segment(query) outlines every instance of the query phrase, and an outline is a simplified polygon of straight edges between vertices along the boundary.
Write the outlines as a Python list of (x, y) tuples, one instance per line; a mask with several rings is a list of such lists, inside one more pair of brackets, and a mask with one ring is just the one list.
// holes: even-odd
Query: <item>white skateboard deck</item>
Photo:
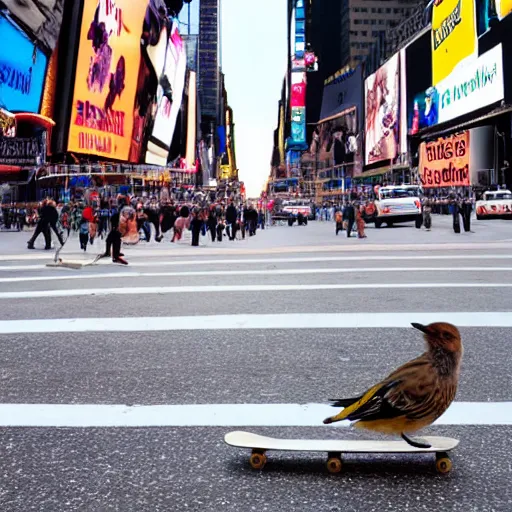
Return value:
[(225, 442), (229, 445), (244, 448), (267, 450), (325, 452), (364, 453), (390, 453), (447, 452), (453, 449), (459, 444), (459, 440), (445, 437), (421, 437), (421, 440), (431, 444), (431, 448), (416, 448), (401, 440), (324, 440), (302, 439), (285, 439), (273, 438), (242, 431), (234, 431), (225, 435)]
[(342, 466), (341, 453), (359, 453), (363, 454), (376, 453), (411, 454), (426, 453), (436, 453), (436, 467), (439, 473), (447, 473), (451, 470), (452, 464), (447, 452), (451, 451), (459, 444), (459, 440), (445, 437), (421, 437), (421, 439), (432, 446), (428, 448), (417, 448), (410, 445), (403, 440), (341, 440), (285, 439), (274, 438), (243, 431), (235, 431), (225, 434), (225, 443), (231, 446), (251, 449), (250, 465), (256, 469), (262, 469), (267, 461), (265, 452), (271, 450), (309, 452), (325, 452), (329, 454), (327, 465), (329, 472), (334, 473), (340, 472)]

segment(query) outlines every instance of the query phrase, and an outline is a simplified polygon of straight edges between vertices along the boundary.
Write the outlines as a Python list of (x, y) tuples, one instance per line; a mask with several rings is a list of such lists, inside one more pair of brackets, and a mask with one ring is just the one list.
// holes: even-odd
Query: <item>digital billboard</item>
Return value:
[(479, 109), (501, 101), (504, 97), (503, 53), (501, 43), (479, 57), (476, 61), (453, 73), (434, 87), (430, 87), (425, 92), (415, 96), (411, 126), (411, 134), (417, 133), (419, 129), (430, 127), (443, 122), (449, 121)]
[[(160, 80), (157, 92), (157, 103), (158, 105), (152, 133), (152, 137), (166, 147), (167, 153), (171, 144), (179, 111), (182, 103), (185, 84), (187, 59), (185, 44), (180, 35), (178, 28), (177, 23), (173, 23), (167, 47), (167, 51), (164, 66), (164, 73)], [(146, 162), (165, 166), (167, 162), (166, 153), (164, 158), (152, 152), (153, 143), (149, 143), (148, 150), (146, 157)], [(165, 94), (163, 84), (170, 88), (171, 98)]]
[(476, 58), (478, 54), (478, 46), (475, 7), (474, 0), (436, 0), (432, 8), (432, 28), (431, 32), (432, 46), (432, 65), (433, 85), (437, 85), (441, 81), (445, 79), (459, 66)]
[(11, 21), (0, 15), (0, 32), (2, 36), (2, 43), (0, 47), (0, 107), (13, 112), (22, 112), (39, 113), (47, 64), (47, 58), (34, 44), (20, 28)]
[(365, 82), (365, 107), (366, 111), (365, 126), (365, 164), (369, 165), (386, 160), (392, 161), (404, 150), (403, 145), (405, 138), (400, 133), (400, 127), (404, 113), (402, 97), (400, 89), (401, 85), (401, 70), (405, 67), (403, 51), (392, 57), (373, 74), (368, 77)]
[(470, 132), (467, 130), (463, 132), (446, 137), (430, 142), (424, 142), (420, 144), (419, 173), (422, 187), (427, 188), (433, 188), (463, 186), (470, 186)]
[(291, 141), (293, 146), (301, 146), (306, 144), (306, 72), (295, 72), (291, 74), (291, 96), (290, 100), (291, 112)]
[(68, 144), (68, 151), (90, 154), (122, 160), (128, 160), (133, 130), (133, 112), (138, 80), (141, 55), (141, 41), (143, 22), (147, 7), (147, 1), (135, 2), (128, 0), (85, 0), (81, 27)]

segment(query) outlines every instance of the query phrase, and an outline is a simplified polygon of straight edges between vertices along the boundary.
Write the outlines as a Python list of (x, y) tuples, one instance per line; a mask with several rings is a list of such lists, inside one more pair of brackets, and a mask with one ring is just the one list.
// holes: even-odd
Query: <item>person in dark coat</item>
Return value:
[(227, 231), (230, 240), (235, 240), (237, 230), (238, 226), (237, 227), (238, 217), (238, 213), (237, 209), (233, 203), (233, 200), (229, 205), (226, 210), (226, 223), (228, 224)]
[(470, 232), (471, 230), (471, 221), (472, 205), (471, 201), (467, 198), (464, 198), (464, 199), (460, 208), (461, 214), (462, 215), (464, 231), (466, 232)]
[(212, 240), (212, 242), (215, 242), (217, 237), (217, 218), (214, 206), (211, 206), (208, 217), (207, 222), (208, 228), (210, 232)]
[(191, 246), (199, 246), (199, 241), (202, 227), (203, 223), (202, 215), (200, 211), (195, 210), (192, 214), (192, 219), (190, 223), (190, 228), (192, 232), (192, 239)]
[(351, 237), (351, 234), (355, 220), (355, 211), (354, 207), (351, 203), (347, 203), (344, 209), (343, 210), (343, 222), (346, 223), (347, 235), (347, 237)]
[(114, 263), (118, 263), (128, 265), (128, 263), (123, 257), (124, 255), (121, 251), (122, 236), (119, 230), (119, 219), (120, 215), (118, 211), (112, 215), (111, 220), (111, 229), (107, 237), (106, 242), (106, 250), (101, 258), (110, 257), (112, 253), (112, 259)]
[(64, 245), (64, 241), (61, 232), (58, 230), (57, 225), (59, 218), (58, 212), (53, 201), (44, 201), (41, 208), (39, 220), (34, 233), (30, 240), (27, 243), (28, 249), (34, 249), (34, 243), (38, 236), (43, 233), (45, 240), (45, 250), (51, 250), (51, 235), (50, 228), (54, 231), (61, 245)]

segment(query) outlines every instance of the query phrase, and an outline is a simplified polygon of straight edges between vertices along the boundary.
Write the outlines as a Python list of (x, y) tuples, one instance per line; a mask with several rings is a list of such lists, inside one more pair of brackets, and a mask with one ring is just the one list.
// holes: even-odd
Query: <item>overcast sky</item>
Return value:
[[(253, 197), (258, 196), (269, 174), (273, 142), (273, 131), (277, 127), (278, 107), (282, 84), (286, 69), (287, 49), (286, 0), (263, 0), (253, 3), (246, 0), (221, 0), (221, 25), (222, 69), (225, 74), (229, 105), (233, 108), (235, 126), (236, 152), (237, 163), (241, 180), (245, 182), (248, 196)], [(198, 0), (193, 0), (191, 7), (191, 33), (198, 33)], [(180, 21), (186, 24), (188, 11), (186, 4), (180, 15)], [(180, 32), (187, 34), (187, 27), (183, 24)]]

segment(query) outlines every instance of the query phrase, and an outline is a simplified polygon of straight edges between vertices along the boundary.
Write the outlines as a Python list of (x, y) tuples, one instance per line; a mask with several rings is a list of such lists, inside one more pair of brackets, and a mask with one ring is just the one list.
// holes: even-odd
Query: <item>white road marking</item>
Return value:
[(39, 333), (106, 332), (194, 331), (199, 330), (228, 330), (245, 329), (249, 330), (268, 329), (343, 329), (366, 328), (411, 328), (411, 321), (426, 324), (434, 322), (449, 322), (461, 327), (512, 327), (512, 312), (440, 312), (424, 313), (408, 312), (371, 313), (295, 314), (227, 315), (164, 317), (84, 318), (17, 320), (0, 321), (0, 334)]
[(13, 299), (26, 299), (68, 297), (89, 296), (143, 295), (159, 295), (193, 293), (200, 294), (204, 293), (263, 292), (276, 292), (295, 291), (300, 292), (318, 290), (351, 290), (368, 289), (372, 290), (383, 289), (436, 289), (499, 288), (512, 288), (512, 283), (489, 283), (390, 283), (344, 284), (316, 284), (306, 285), (292, 284), (248, 285), (189, 286), (145, 287), (110, 288), (78, 289), (7, 292), (0, 293), (0, 300)]
[[(462, 253), (455, 255), (437, 255), (434, 253), (428, 256), (422, 255), (399, 256), (379, 255), (375, 256), (363, 254), (360, 256), (309, 257), (287, 258), (264, 258), (230, 259), (208, 260), (200, 259), (182, 260), (184, 259), (153, 261), (144, 256), (144, 261), (133, 260), (128, 256), (130, 267), (148, 267), (213, 265), (218, 268), (221, 265), (250, 264), (295, 263), (334, 262), (354, 261), (358, 262), (369, 261), (407, 261), (454, 260), (458, 261), (465, 260), (512, 260), (512, 254), (466, 254)], [(0, 266), (0, 271), (13, 271), (36, 270), (49, 269), (46, 265), (34, 264), (36, 265), (8, 265)], [(102, 266), (111, 265), (110, 260), (102, 260), (94, 266)], [(62, 268), (63, 273), (69, 271), (69, 269)], [(55, 269), (52, 269), (53, 275), (56, 275)], [(91, 260), (82, 260), (85, 262)], [(140, 254), (139, 258), (144, 255)]]
[[(163, 257), (208, 256), (230, 255), (234, 256), (249, 255), (308, 253), (345, 253), (374, 252), (385, 251), (390, 252), (411, 251), (415, 252), (426, 251), (457, 251), (470, 250), (474, 251), (505, 250), (510, 250), (512, 246), (510, 242), (497, 241), (487, 242), (473, 242), (468, 239), (463, 239), (456, 243), (429, 243), (407, 244), (389, 243), (385, 244), (369, 243), (359, 243), (354, 239), (350, 245), (334, 241), (329, 245), (286, 246), (261, 248), (250, 248), (236, 244), (222, 247), (216, 246), (203, 246), (199, 248), (193, 248), (186, 246), (168, 248), (163, 247), (142, 245), (128, 248), (130, 257), (148, 257), (159, 256)], [(0, 261), (15, 261), (48, 260), (49, 256), (48, 252), (42, 250), (33, 252), (20, 254), (8, 254), (0, 255)], [(73, 251), (65, 254), (76, 256), (84, 252)]]
[(127, 278), (170, 277), (229, 276), (246, 276), (259, 275), (263, 276), (282, 275), (330, 274), (349, 273), (384, 273), (431, 272), (512, 272), (512, 267), (370, 267), (362, 268), (358, 267), (344, 268), (308, 268), (253, 270), (189, 271), (163, 272), (127, 272), (90, 274), (86, 273), (74, 274), (35, 276), (4, 278), (0, 278), (0, 283), (34, 282), (41, 281), (82, 280), (94, 279)]
[[(286, 427), (294, 426), (332, 428), (349, 426), (350, 422), (345, 421), (327, 426), (322, 425), (322, 420), (340, 411), (324, 404), (218, 404), (133, 406), (117, 405), (78, 404), (0, 404), (0, 427), (58, 427), (62, 428), (113, 427), (213, 427), (217, 426), (230, 427), (250, 427), (263, 426)], [(449, 409), (435, 424), (439, 425), (512, 425), (512, 402), (455, 402)]]

